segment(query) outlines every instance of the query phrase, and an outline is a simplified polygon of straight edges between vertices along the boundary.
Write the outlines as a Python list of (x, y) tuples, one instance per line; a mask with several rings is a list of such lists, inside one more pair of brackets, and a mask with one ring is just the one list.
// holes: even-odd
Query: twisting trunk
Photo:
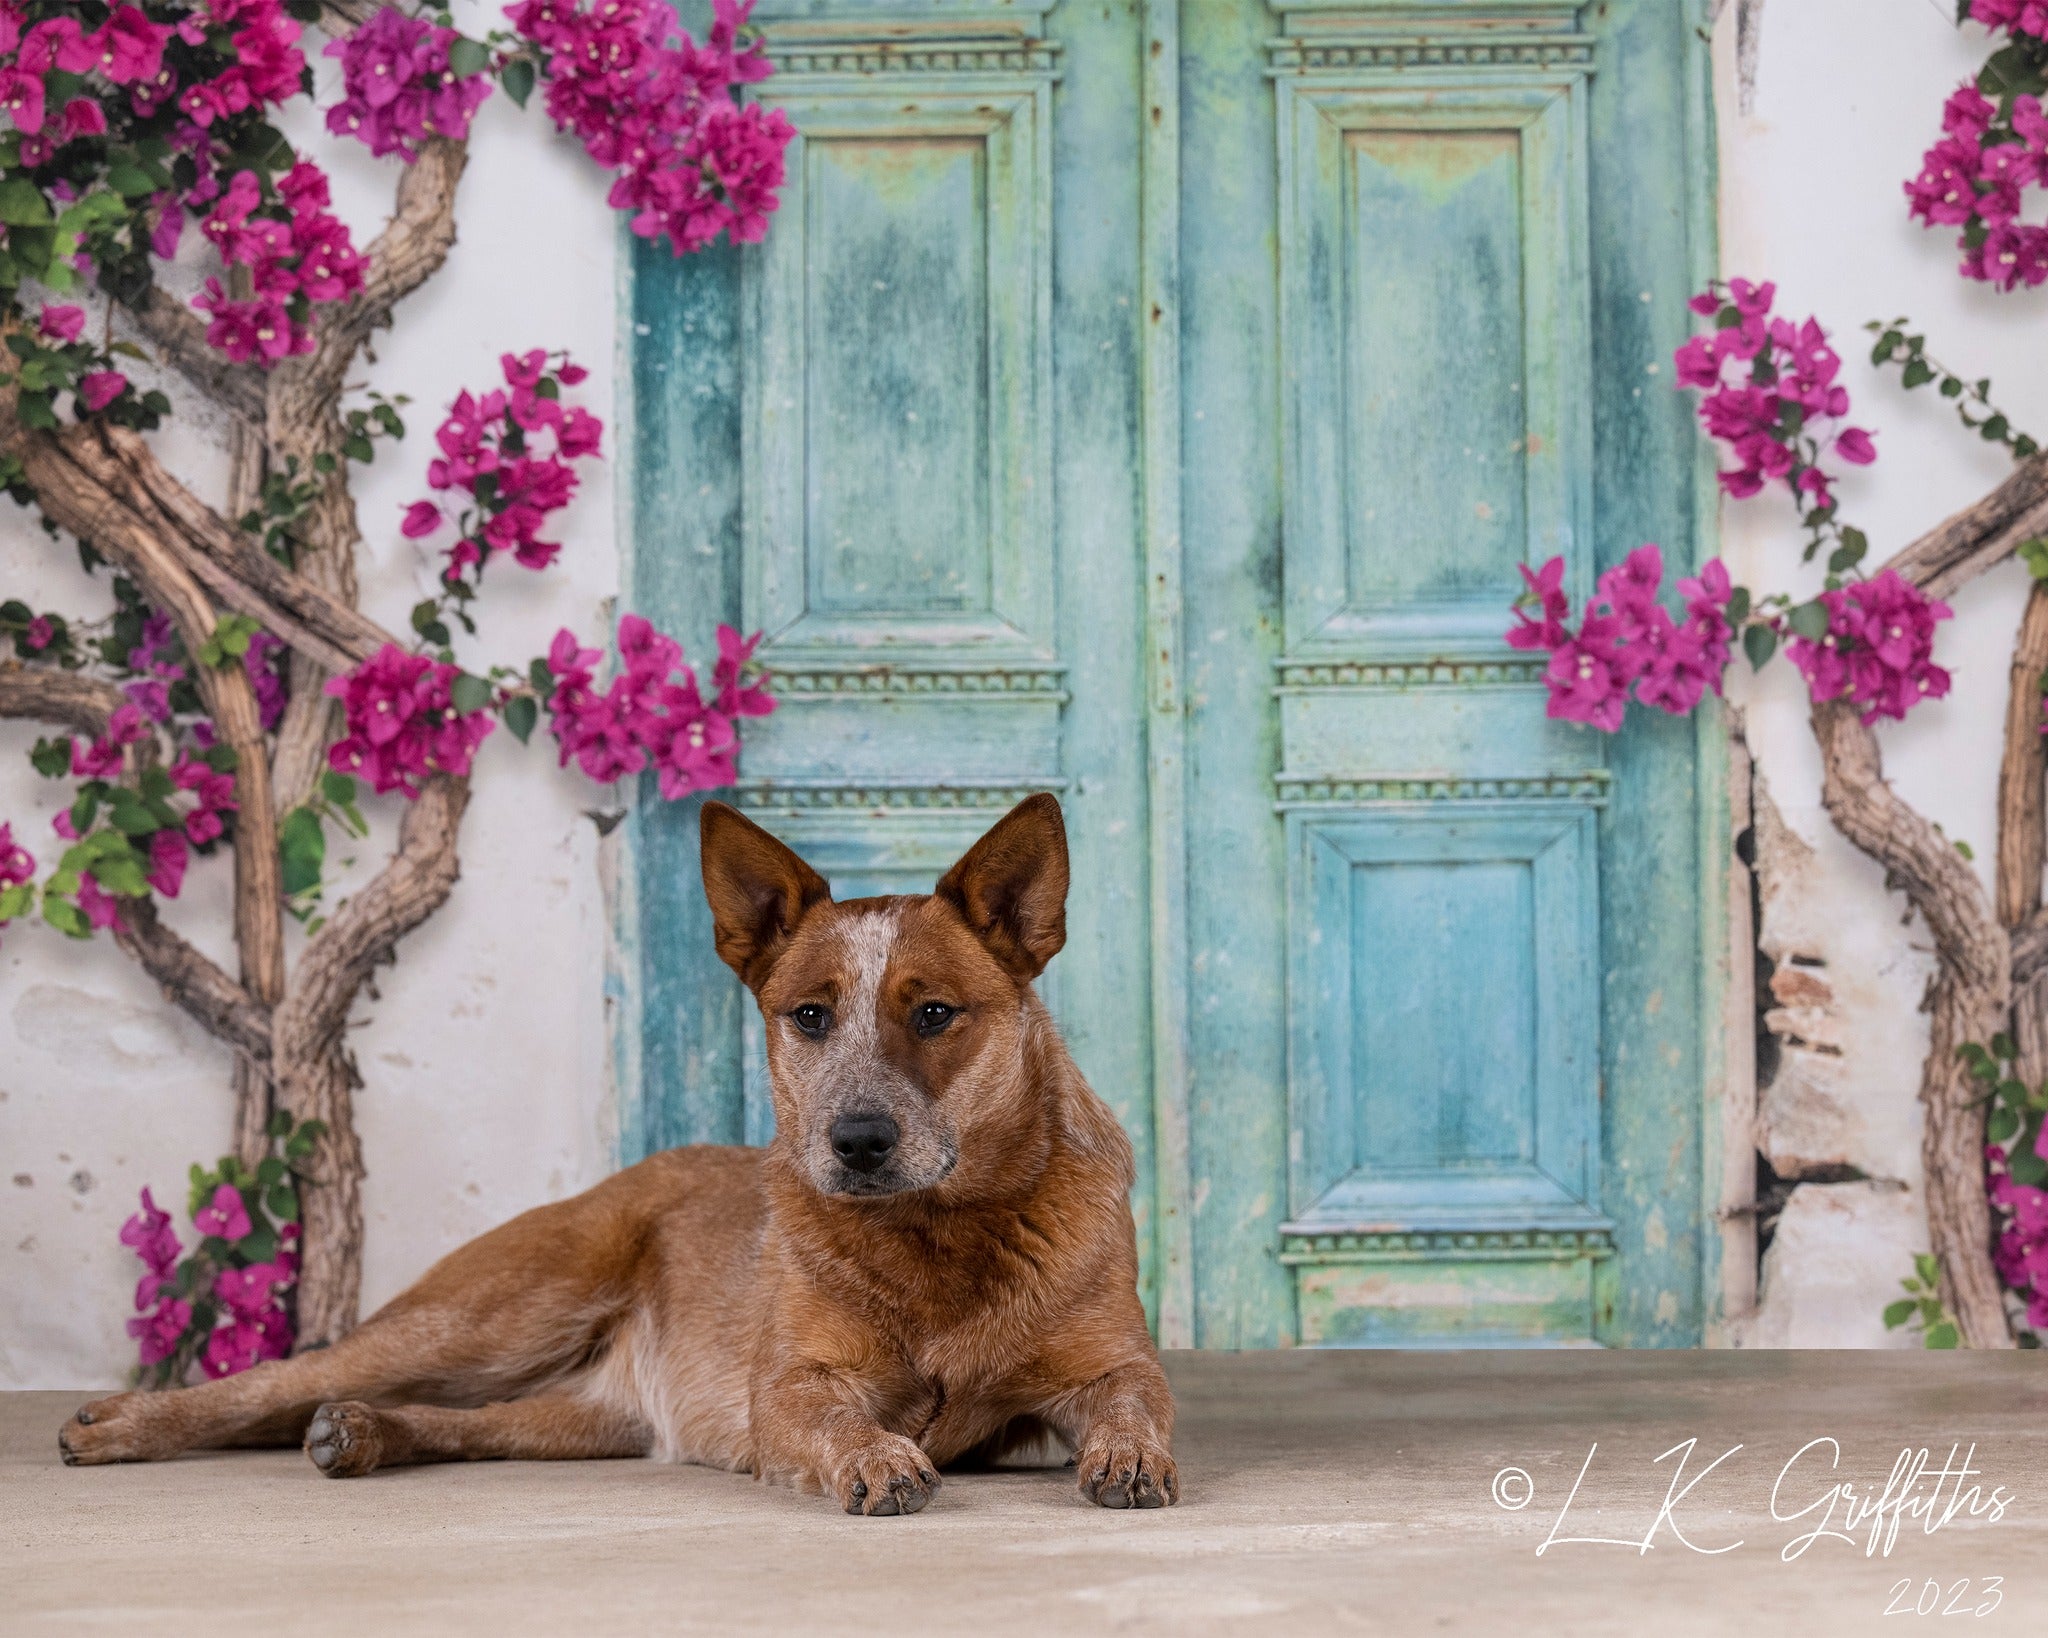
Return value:
[[(1984, 1044), (2010, 1026), (2021, 1049), (2023, 1072), (2039, 1079), (2048, 1048), (2048, 927), (2040, 903), (2045, 831), (2040, 679), (2048, 663), (2048, 590), (2036, 585), (2023, 617), (2014, 652), (2000, 783), (1997, 892), (1994, 904), (1954, 845), (1886, 784), (1875, 735), (1840, 703), (1815, 706), (1811, 722), (1823, 758), (1825, 806), (1842, 835), (1884, 867), (1931, 929), (1939, 965), (1929, 996), (1930, 1050), (1922, 1074), (1923, 1162), (1930, 1243), (1942, 1267), (1942, 1293), (1968, 1346), (2005, 1348), (2013, 1343), (2004, 1297), (1990, 1254), (1992, 1235), (1984, 1163), (1985, 1115), (1980, 1089), (1956, 1054), (1965, 1042)], [(2023, 461), (1999, 487), (1895, 555), (1886, 566), (1931, 595), (1945, 597), (2011, 556), (2023, 542), (2048, 531), (2048, 452)]]

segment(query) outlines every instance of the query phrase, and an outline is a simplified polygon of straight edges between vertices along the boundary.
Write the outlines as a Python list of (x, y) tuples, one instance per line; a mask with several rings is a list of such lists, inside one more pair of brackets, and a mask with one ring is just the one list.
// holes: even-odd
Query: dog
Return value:
[(1042, 793), (1013, 808), (925, 894), (833, 901), (826, 882), (786, 845), (727, 805), (706, 803), (701, 818), (702, 872), (719, 954), (757, 999), (765, 1028), (776, 1132), (767, 1147), (689, 1146), (657, 1154), (568, 1201), (533, 1209), (455, 1251), (340, 1343), (196, 1387), (95, 1400), (59, 1432), (68, 1464), (161, 1459), (189, 1449), (298, 1444), (330, 1478), (427, 1461), (651, 1456), (749, 1473), (835, 1498), (849, 1515), (909, 1515), (928, 1505), (947, 1465), (982, 1462), (1052, 1439), (1073, 1452), (1082, 1495), (1105, 1508), (1156, 1508), (1178, 1500), (1173, 1401), (1139, 1302), (1129, 1139), (1071, 1059), (1032, 983), (1064, 944), (1069, 867), (1060, 805)]

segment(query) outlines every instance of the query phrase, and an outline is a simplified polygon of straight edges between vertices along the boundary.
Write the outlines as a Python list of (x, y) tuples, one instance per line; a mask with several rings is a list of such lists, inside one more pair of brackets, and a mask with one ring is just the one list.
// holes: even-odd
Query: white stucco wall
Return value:
[[(350, 1037), (367, 1084), (355, 1102), (367, 1157), (365, 1312), (387, 1299), (442, 1253), (521, 1208), (578, 1191), (608, 1171), (614, 1151), (602, 998), (605, 924), (594, 827), (581, 810), (606, 805), (606, 792), (556, 768), (545, 733), (525, 750), (501, 731), (484, 746), (462, 846), (462, 878), (445, 910), (404, 944)], [(34, 923), (0, 932), (0, 1388), (116, 1384), (133, 1360), (122, 1300), (140, 1269), (115, 1236), (143, 1183), (181, 1211), (187, 1165), (225, 1144), (230, 1110), (227, 1054), (161, 998), (107, 939), (77, 945)], [(365, 609), (397, 632), (429, 585), (429, 561), (396, 531), (402, 505), (420, 495), (440, 409), (461, 387), (497, 384), (500, 351), (567, 346), (592, 372), (579, 394), (614, 434), (615, 218), (603, 203), (605, 178), (540, 116), (493, 97), (480, 114), (462, 192), (459, 243), (441, 275), (402, 307), (364, 380), (385, 392), (410, 394), (409, 437), (355, 477), (366, 546), (361, 563)], [(481, 637), (457, 645), (464, 659), (522, 663), (566, 623), (588, 638), (608, 625), (619, 574), (609, 470), (587, 463), (584, 488), (561, 530), (567, 549), (545, 575), (499, 565), (481, 603)], [(98, 613), (110, 600), (9, 503), (0, 503), (0, 587), (41, 607)], [(293, 134), (331, 169), (341, 211), (364, 244), (387, 208), (396, 169), (301, 122)], [(0, 722), (0, 816), (45, 860), (61, 783), (37, 779), (23, 756), (36, 731)], [(222, 960), (228, 865), (197, 863), (168, 919)], [(219, 429), (179, 430), (160, 444), (184, 471), (222, 482)], [(383, 824), (361, 859), (387, 848), (399, 797), (372, 800)], [(334, 100), (340, 65), (315, 59), (321, 103)], [(458, 5), (473, 33), (485, 7)]]
[[(403, 948), (352, 1039), (368, 1084), (356, 1102), (369, 1165), (366, 1310), (455, 1244), (526, 1205), (572, 1193), (605, 1173), (614, 1147), (602, 994), (605, 923), (589, 785), (498, 733), (484, 750), (454, 900)], [(1937, 127), (1940, 102), (1984, 54), (1945, 19), (1946, 0), (1768, 0), (1751, 112), (1738, 107), (1731, 0), (1717, 30), (1724, 267), (1780, 282), (1784, 310), (1816, 313), (1840, 338), (1860, 422), (1877, 430), (1881, 459), (1844, 485), (1843, 503), (1885, 553), (1981, 492), (2002, 475), (2002, 458), (1956, 430), (1943, 403), (1875, 378), (1857, 328), (1865, 319), (1911, 313), (1939, 353), (1970, 374), (1990, 372), (2019, 424), (2048, 429), (2048, 379), (2022, 374), (2048, 294), (2000, 298), (1957, 279), (1949, 242), (1908, 222), (1899, 188)], [(187, 1163), (223, 1143), (229, 1115), (226, 1057), (103, 941), (81, 946), (24, 925), (0, 934), (0, 1387), (114, 1384), (132, 1357), (121, 1304), (136, 1266), (114, 1237), (143, 1183), (176, 1200)], [(358, 477), (366, 608), (398, 630), (432, 570), (395, 532), (400, 506), (418, 493), (437, 409), (463, 385), (489, 385), (501, 349), (568, 345), (592, 371), (583, 399), (612, 419), (616, 240), (600, 177), (540, 119), (494, 98), (479, 118), (456, 252), (436, 282), (404, 306), (367, 379), (413, 398), (411, 437)], [(1813, 961), (1833, 1000), (1823, 1021), (1841, 1055), (1791, 1068), (1826, 1078), (1828, 1100), (1784, 1146), (1838, 1145), (1871, 1177), (1917, 1186), (1915, 1084), (1926, 1031), (1913, 1009), (1925, 975), (1924, 937), (1867, 862), (1836, 838), (1817, 802), (1817, 772), (1797, 679), (1784, 664), (1733, 690), (1777, 813), (1811, 858), (1766, 894), (1766, 937)], [(1883, 736), (1890, 767), (1907, 796), (1988, 860), (2007, 650), (2025, 579), (2011, 568), (1968, 590), (1940, 646), (1957, 691)], [(1873, 1315), (1892, 1290), (1915, 1219), (1894, 1190), (1846, 1184), (1800, 1208), (1765, 1281), (1764, 1313), (1736, 1335), (1754, 1343), (1882, 1342)], [(547, 575), (494, 574), (475, 658), (530, 655), (564, 622), (589, 635), (606, 623), (619, 563), (608, 474), (596, 470), (568, 520), (564, 556)], [(71, 561), (9, 508), (0, 510), (0, 588), (42, 606), (101, 607)], [(1787, 507), (1764, 500), (1729, 509), (1723, 544), (1740, 580), (1807, 588)], [(0, 812), (41, 852), (60, 786), (35, 778), (22, 755), (34, 732), (0, 723)], [(344, 210), (366, 238), (393, 174), (361, 154), (309, 137), (335, 173)], [(224, 960), (225, 868), (196, 869), (172, 920)], [(163, 447), (188, 471), (221, 481), (217, 428), (167, 434)]]
[[(1930, 387), (1907, 396), (1895, 371), (1872, 368), (1864, 322), (1910, 315), (1937, 356), (1971, 379), (1986, 374), (2018, 427), (2048, 431), (2048, 378), (2039, 367), (2048, 291), (2001, 296), (1957, 277), (1953, 236), (1910, 221), (1901, 189), (1938, 133), (1941, 103), (1989, 54), (1982, 29), (1957, 30), (1949, 0), (1770, 0), (1750, 7), (1760, 27), (1751, 106), (1740, 99), (1735, 46), (1737, 0), (1728, 0), (1716, 36), (1723, 267), (1731, 274), (1778, 281), (1781, 312), (1817, 315), (1838, 341), (1858, 422), (1876, 432), (1879, 460), (1841, 486), (1842, 511), (1870, 534), (1874, 563), (1996, 484), (2011, 468), (2003, 452), (1964, 432)], [(1783, 660), (1733, 688), (1767, 792), (1791, 840), (1764, 863), (1762, 942), (1780, 965), (1784, 1009), (1772, 1026), (1815, 1045), (1787, 1050), (1777, 1083), (1761, 1094), (1766, 1146), (1785, 1163), (1833, 1159), (1911, 1192), (1844, 1184), (1789, 1216), (1801, 1254), (1767, 1258), (1761, 1312), (1742, 1336), (1754, 1343), (1918, 1344), (1883, 1333), (1876, 1317), (1926, 1238), (1919, 1202), (1917, 1083), (1928, 1040), (1919, 1004), (1931, 964), (1926, 933), (1873, 865), (1836, 835), (1818, 801), (1818, 767), (1800, 679)], [(1936, 652), (1955, 677), (1952, 695), (1879, 730), (1888, 772), (1901, 795), (1973, 850), (1988, 891), (1995, 845), (1994, 804), (2010, 650), (2028, 576), (2011, 564), (1963, 591)], [(1761, 499), (1724, 508), (1723, 550), (1738, 580), (1758, 588), (1818, 589), (1819, 569), (1798, 564), (1798, 533), (1787, 502)]]

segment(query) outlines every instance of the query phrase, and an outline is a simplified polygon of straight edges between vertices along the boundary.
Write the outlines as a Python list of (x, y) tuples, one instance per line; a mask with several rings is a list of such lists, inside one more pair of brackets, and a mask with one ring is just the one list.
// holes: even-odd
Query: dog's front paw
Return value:
[(375, 1470), (384, 1455), (381, 1419), (374, 1407), (358, 1402), (332, 1402), (321, 1405), (308, 1426), (304, 1439), (304, 1451), (315, 1466), (329, 1478), (360, 1476)]
[(870, 1516), (891, 1516), (917, 1513), (928, 1503), (941, 1484), (935, 1465), (913, 1441), (897, 1435), (885, 1433), (848, 1456), (833, 1477), (832, 1488), (847, 1513)]
[(1082, 1494), (1100, 1506), (1113, 1509), (1153, 1509), (1178, 1502), (1178, 1469), (1167, 1447), (1148, 1436), (1115, 1433), (1086, 1440), (1076, 1461)]
[(162, 1459), (181, 1449), (167, 1397), (129, 1392), (90, 1402), (58, 1431), (60, 1457), (66, 1465), (94, 1465), (126, 1461)]

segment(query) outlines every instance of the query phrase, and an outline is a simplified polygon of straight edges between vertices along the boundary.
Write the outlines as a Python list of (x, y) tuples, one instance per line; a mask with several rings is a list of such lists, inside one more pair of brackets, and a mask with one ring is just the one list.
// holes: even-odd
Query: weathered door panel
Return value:
[(1649, 1342), (1695, 1340), (1701, 1011), (1695, 812), (1671, 803), (1692, 778), (1693, 745), (1662, 728), (1623, 746), (1546, 717), (1539, 671), (1500, 642), (1520, 563), (1562, 555), (1579, 596), (1604, 564), (1647, 537), (1682, 557), (1693, 538), (1694, 466), (1661, 363), (1682, 333), (1694, 240), (1685, 109), (1699, 62), (1677, 3), (1579, 7), (1540, 0), (1251, 0), (1181, 7), (1190, 723), (1191, 1161), (1198, 1334), (1210, 1345)]

